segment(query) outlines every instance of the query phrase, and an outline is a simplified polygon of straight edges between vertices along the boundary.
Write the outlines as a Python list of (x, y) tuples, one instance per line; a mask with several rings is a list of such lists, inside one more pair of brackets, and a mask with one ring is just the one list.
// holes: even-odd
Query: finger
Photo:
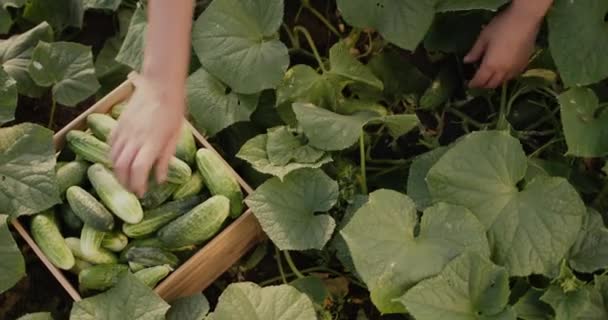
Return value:
[(114, 139), (115, 140), (111, 142), (110, 158), (113, 164), (115, 164), (122, 153), (123, 150), (129, 140), (121, 135), (117, 134)]
[(129, 180), (130, 189), (140, 197), (143, 197), (147, 189), (147, 184), (150, 172), (156, 160), (159, 151), (156, 142), (144, 144), (135, 157), (131, 165)]
[(485, 86), (490, 79), (492, 77), (493, 73), (487, 66), (483, 65), (481, 67), (476, 73), (474, 77), (469, 83), (469, 87), (474, 88), (481, 88), (485, 87)]
[(137, 154), (139, 149), (139, 145), (132, 141), (130, 141), (124, 147), (114, 163), (114, 171), (115, 175), (119, 181), (125, 188), (129, 188), (130, 182), (130, 172), (133, 160)]
[(480, 60), (487, 47), (487, 42), (484, 38), (480, 36), (477, 40), (472, 48), (467, 54), (464, 58), (464, 62), (467, 63), (471, 63)]
[(494, 89), (500, 86), (503, 82), (505, 78), (505, 74), (500, 72), (497, 72), (493, 74), (493, 76), (488, 81), (485, 86), (485, 88), (490, 89)]
[(167, 144), (167, 146), (161, 153), (156, 164), (155, 171), (156, 181), (160, 184), (166, 181), (167, 177), (169, 163), (171, 159), (175, 153), (177, 140), (180, 135), (175, 135)]

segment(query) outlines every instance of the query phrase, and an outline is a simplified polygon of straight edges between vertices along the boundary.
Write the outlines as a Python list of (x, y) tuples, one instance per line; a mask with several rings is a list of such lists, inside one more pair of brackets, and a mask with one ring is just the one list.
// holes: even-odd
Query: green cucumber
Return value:
[(93, 255), (98, 252), (101, 247), (101, 244), (105, 236), (105, 232), (96, 230), (87, 224), (85, 224), (81, 231), (81, 235), (80, 240), (81, 250), (84, 255)]
[(59, 211), (63, 222), (66, 227), (71, 231), (76, 232), (80, 232), (84, 224), (82, 220), (76, 215), (68, 203), (65, 203), (60, 206)]
[(196, 148), (196, 144), (190, 126), (186, 123), (184, 123), (181, 129), (180, 134), (176, 148), (175, 156), (188, 164), (194, 164), (195, 160)]
[(88, 168), (88, 177), (96, 192), (102, 201), (113, 213), (124, 221), (130, 223), (139, 223), (143, 218), (143, 210), (137, 197), (132, 193), (126, 190), (110, 170), (99, 164), (94, 164)]
[(141, 200), (141, 203), (144, 208), (149, 209), (157, 207), (163, 203), (171, 197), (171, 196), (179, 186), (179, 185), (171, 183), (166, 183), (158, 184), (153, 181)]
[(128, 105), (128, 101), (122, 101), (113, 106), (110, 112), (110, 114), (114, 119), (118, 119), (127, 106)]
[(64, 270), (69, 270), (75, 265), (75, 258), (62, 235), (61, 234), (52, 211), (45, 211), (34, 216), (31, 221), (30, 230), (34, 240), (51, 263), (57, 267)]
[(230, 200), (224, 196), (218, 195), (211, 198), (194, 208), (189, 212), (175, 220), (159, 230), (158, 237), (162, 243), (168, 247), (173, 248), (199, 244), (211, 238), (218, 232), (229, 215), (230, 209)]
[(135, 273), (136, 272), (140, 271), (146, 268), (145, 266), (137, 263), (132, 262), (128, 262), (129, 267), (131, 271)]
[(128, 266), (120, 264), (107, 264), (103, 265), (98, 265), (90, 267), (81, 271), (78, 277), (80, 289), (102, 291), (112, 288), (124, 274), (129, 270)]
[(156, 266), (147, 268), (137, 271), (134, 275), (141, 281), (149, 287), (154, 288), (158, 283), (169, 275), (174, 269), (167, 265)]
[(75, 258), (75, 263), (73, 267), (69, 270), (72, 274), (79, 275), (79, 274), (81, 271), (90, 267), (93, 266), (92, 264), (86, 261), (82, 260), (78, 258)]
[(128, 236), (132, 238), (141, 238), (154, 233), (159, 229), (168, 223), (187, 212), (198, 204), (202, 202), (203, 198), (196, 196), (170, 202), (169, 202), (154, 209), (144, 212), (144, 217), (142, 221), (136, 224), (131, 224), (125, 223), (122, 227), (123, 232)]
[(173, 199), (176, 200), (183, 199), (192, 196), (197, 195), (201, 192), (204, 187), (204, 180), (202, 176), (199, 171), (195, 171), (187, 182), (181, 185), (177, 188), (173, 194)]
[(147, 247), (158, 248), (164, 248), (164, 246), (157, 237), (151, 237), (153, 238), (139, 239), (135, 240), (128, 243), (126, 247), (121, 251), (119, 258), (119, 262), (128, 262), (127, 255), (128, 251), (132, 248), (143, 248)]
[(169, 162), (169, 166), (167, 174), (167, 182), (177, 184), (182, 184), (188, 181), (192, 173), (191, 169), (187, 163), (175, 157), (172, 157)]
[(448, 101), (456, 88), (456, 79), (450, 67), (443, 67), (437, 76), (421, 97), (419, 103), (422, 110), (434, 110)]
[(83, 161), (71, 161), (62, 166), (56, 170), (57, 184), (62, 198), (69, 187), (74, 186), (82, 185), (86, 178), (86, 172), (88, 168), (89, 164)]
[(75, 154), (87, 161), (94, 163), (100, 163), (108, 167), (112, 166), (110, 156), (110, 146), (92, 135), (79, 130), (72, 130), (67, 133), (66, 138), (68, 146)]
[(92, 132), (95, 137), (104, 142), (108, 140), (110, 135), (113, 130), (117, 127), (118, 123), (115, 119), (105, 114), (94, 113), (87, 116), (87, 124), (89, 128)]
[(203, 177), (208, 188), (212, 195), (222, 195), (226, 197), (230, 200), (230, 216), (233, 218), (240, 216), (243, 210), (243, 195), (239, 183), (231, 170), (227, 166), (225, 162), (214, 152), (208, 149), (201, 149), (197, 151), (196, 158), (198, 168)]
[(109, 232), (105, 234), (105, 236), (102, 241), (101, 246), (102, 247), (109, 250), (113, 252), (119, 252), (123, 250), (128, 244), (128, 239), (126, 235), (119, 231), (112, 231), (114, 232)]
[(179, 264), (179, 259), (175, 255), (168, 251), (160, 248), (146, 247), (134, 247), (129, 249), (126, 255), (129, 262), (133, 262), (148, 267), (163, 265), (168, 265), (174, 268)]
[(71, 186), (66, 193), (66, 197), (73, 211), (83, 222), (100, 231), (109, 231), (113, 229), (114, 225), (114, 219), (112, 215), (101, 203), (85, 190), (78, 186)]
[(81, 242), (79, 238), (66, 238), (65, 241), (67, 245), (75, 257), (77, 258), (95, 265), (100, 264), (116, 264), (118, 261), (117, 257), (111, 252), (103, 248), (99, 248), (98, 251), (91, 255), (87, 255), (82, 252), (81, 247)]

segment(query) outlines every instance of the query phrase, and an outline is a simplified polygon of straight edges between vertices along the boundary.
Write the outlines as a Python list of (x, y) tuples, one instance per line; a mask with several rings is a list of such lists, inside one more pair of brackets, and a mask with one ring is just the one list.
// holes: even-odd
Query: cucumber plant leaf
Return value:
[(568, 149), (568, 154), (581, 157), (599, 157), (608, 154), (608, 112), (601, 110), (598, 98), (594, 92), (590, 89), (577, 87), (569, 90), (563, 93), (559, 96), (561, 119)]
[(326, 153), (305, 144), (304, 137), (300, 136), (295, 136), (289, 131), (287, 127), (284, 126), (280, 127), (268, 129), (266, 151), (267, 149), (268, 158), (273, 165), (283, 166), (293, 161), (301, 163), (314, 163), (320, 160)]
[(592, 209), (588, 209), (587, 215), (585, 217), (583, 226), (574, 245), (570, 250), (569, 259), (570, 266), (575, 270), (582, 273), (592, 273), (601, 269), (606, 269), (608, 266), (608, 230), (605, 226), (601, 215), (596, 211)]
[(98, 96), (104, 96), (122, 83), (127, 77), (132, 68), (115, 60), (116, 57), (122, 45), (122, 40), (119, 36), (115, 36), (105, 41), (104, 45), (98, 54), (95, 61), (95, 71), (101, 86), (100, 90), (97, 93)]
[(404, 94), (419, 93), (424, 92), (426, 88), (430, 86), (431, 80), (425, 75), (414, 65), (410, 61), (406, 59), (397, 51), (388, 48), (383, 52), (373, 57), (368, 64), (369, 69), (384, 83), (384, 94), (388, 96), (391, 100), (401, 100)]
[(164, 320), (167, 312), (170, 306), (150, 289), (133, 275), (129, 273), (125, 273), (114, 287), (105, 292), (78, 302), (75, 302), (72, 308), (70, 316), (70, 320), (108, 320), (121, 319), (144, 320)]
[(370, 194), (368, 202), (357, 211), (340, 233), (346, 242), (351, 253), (357, 272), (370, 290), (373, 303), (382, 313), (402, 313), (406, 309), (395, 299), (400, 297), (409, 289), (424, 279), (437, 275), (447, 263), (466, 250), (476, 251), (485, 256), (489, 256), (489, 247), (484, 227), (469, 210), (463, 207), (441, 203), (427, 209), (419, 222), (414, 202), (408, 197), (393, 190), (381, 189)]
[(608, 62), (604, 54), (608, 49), (608, 33), (605, 27), (605, 16), (608, 12), (608, 3), (602, 0), (579, 1), (561, 0), (556, 0), (548, 15), (549, 39), (549, 48), (565, 85), (569, 87), (586, 85), (594, 83), (608, 77)]
[(177, 299), (171, 303), (171, 307), (167, 314), (167, 320), (204, 320), (210, 309), (209, 303), (205, 296), (201, 292), (192, 296), (184, 297)]
[(268, 134), (261, 134), (247, 141), (240, 149), (236, 156), (250, 163), (254, 169), (260, 172), (275, 176), (282, 180), (291, 172), (303, 168), (319, 168), (325, 164), (332, 161), (330, 154), (326, 153), (314, 163), (301, 163), (296, 161), (292, 161), (284, 165), (276, 165), (271, 162), (268, 156), (267, 148), (268, 146)]
[(100, 85), (96, 77), (91, 48), (77, 43), (63, 42), (57, 42), (51, 43), (39, 42), (32, 54), (32, 59), (28, 68), (31, 76), (38, 85), (45, 86), (52, 86), (53, 97), (57, 103), (67, 106), (74, 106), (93, 94), (99, 89)]
[(493, 259), (497, 264), (505, 266), (512, 276), (526, 276), (532, 274), (548, 274), (557, 267), (575, 241), (582, 224), (586, 209), (576, 190), (563, 178), (540, 176), (530, 182), (520, 191), (518, 185), (525, 175), (527, 168), (527, 158), (519, 141), (502, 131), (486, 131), (469, 134), (457, 143), (432, 167), (427, 176), (427, 182), (433, 199), (468, 207), (486, 227), (493, 254)]
[(317, 318), (312, 301), (304, 294), (300, 292), (295, 288), (288, 285), (272, 286), (261, 288), (257, 284), (248, 282), (230, 284), (219, 298), (217, 306), (212, 315), (213, 320), (262, 319), (285, 320), (316, 320)]
[(438, 147), (415, 158), (410, 167), (407, 183), (407, 194), (414, 202), (418, 210), (422, 211), (433, 204), (433, 199), (427, 186), (426, 178), (429, 171), (433, 166), (447, 151), (449, 147)]
[(115, 59), (119, 62), (130, 67), (134, 70), (140, 70), (143, 62), (143, 55), (145, 43), (145, 35), (147, 31), (147, 19), (145, 10), (139, 4), (132, 16), (129, 25), (129, 27), (121, 47)]
[(509, 277), (507, 271), (503, 268), (495, 265), (487, 258), (473, 252), (467, 252), (452, 260), (437, 276), (420, 282), (399, 299), (416, 319), (423, 320), (441, 320), (445, 319), (460, 320), (514, 320), (518, 317), (511, 308), (507, 306), (510, 292), (509, 287)]
[(38, 312), (40, 313), (35, 313), (27, 314), (17, 319), (18, 320), (53, 320), (53, 318), (50, 312)]
[(245, 201), (257, 218), (264, 231), (278, 248), (282, 250), (299, 250), (316, 249), (321, 250), (329, 240), (336, 225), (334, 220), (329, 214), (320, 214), (328, 211), (336, 204), (338, 197), (338, 184), (328, 176), (321, 169), (302, 169), (290, 173), (282, 181), (276, 177), (269, 179), (260, 186)]
[(22, 15), (24, 19), (34, 23), (48, 22), (53, 28), (58, 35), (66, 28), (71, 27), (81, 28), (84, 15), (83, 0), (55, 0), (51, 1), (43, 0), (28, 0), (25, 4)]
[(53, 40), (53, 31), (50, 25), (43, 21), (42, 23), (22, 34), (12, 36), (8, 39), (0, 41), (0, 62), (4, 70), (13, 78), (17, 81), (17, 88), (19, 93), (31, 97), (39, 97), (45, 90), (37, 85), (32, 79), (29, 73), (28, 68), (32, 52), (39, 41), (44, 41), (48, 42)]
[(0, 129), (0, 212), (7, 213), (13, 218), (23, 215), (29, 215), (40, 212), (60, 202), (59, 191), (56, 183), (55, 166), (55, 152), (52, 138), (53, 132), (38, 125), (32, 124), (21, 124), (12, 127)]
[(590, 304), (590, 298), (593, 288), (577, 278), (564, 262), (561, 268), (560, 274), (549, 287), (546, 292), (539, 298), (544, 302), (550, 305), (555, 312), (555, 320), (560, 320), (581, 319), (579, 317), (583, 311), (589, 308)]
[(384, 86), (381, 80), (376, 77), (369, 68), (356, 59), (349, 51), (349, 46), (343, 41), (341, 41), (332, 46), (329, 53), (329, 59), (331, 67), (329, 73), (337, 75), (352, 81), (363, 83), (379, 90), (383, 90)]
[(282, 23), (284, 7), (283, 0), (250, 1), (230, 0), (214, 0), (199, 17), (195, 23), (192, 36), (194, 50), (205, 69), (230, 87), (238, 93), (251, 94), (267, 89), (275, 88), (281, 80), (289, 64), (288, 48), (278, 39), (277, 32)]
[(0, 213), (0, 268), (2, 271), (0, 274), (0, 294), (13, 287), (19, 280), (25, 276), (25, 262), (23, 257), (8, 228), (9, 216)]
[(18, 96), (16, 81), (8, 74), (4, 70), (0, 68), (0, 126), (15, 119), (14, 118), (15, 110), (17, 106)]
[(83, 0), (83, 5), (85, 9), (100, 9), (107, 10), (116, 11), (120, 5), (122, 1), (123, 0)]
[(235, 123), (245, 121), (249, 121), (251, 115), (255, 110), (257, 106), (259, 98), (259, 94), (239, 94), (233, 91), (220, 81), (201, 68), (191, 75), (188, 79), (187, 86), (189, 111), (193, 118), (196, 126), (199, 130), (208, 136), (213, 136), (222, 130)]
[(554, 312), (552, 308), (547, 304), (540, 300), (541, 296), (545, 293), (541, 289), (530, 288), (514, 305), (513, 307), (518, 317), (524, 320), (554, 320)]

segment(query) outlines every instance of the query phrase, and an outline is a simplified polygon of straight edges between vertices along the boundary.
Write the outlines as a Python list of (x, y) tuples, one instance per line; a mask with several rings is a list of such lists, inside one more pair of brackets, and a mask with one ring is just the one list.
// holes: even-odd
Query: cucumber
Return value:
[(185, 122), (180, 131), (180, 136), (177, 143), (175, 156), (188, 164), (192, 165), (195, 162), (196, 146), (195, 140), (189, 125)]
[(100, 264), (116, 264), (118, 261), (117, 257), (111, 252), (103, 248), (99, 248), (99, 250), (92, 255), (87, 255), (82, 252), (81, 247), (81, 242), (79, 238), (66, 238), (65, 241), (67, 245), (75, 257), (77, 258), (95, 265)]
[(75, 265), (75, 258), (62, 235), (56, 223), (53, 211), (47, 211), (46, 212), (40, 213), (34, 216), (31, 221), (30, 230), (34, 240), (51, 263), (58, 268), (65, 270), (69, 270)]
[(175, 255), (170, 252), (160, 248), (146, 247), (133, 247), (128, 250), (126, 255), (129, 262), (140, 264), (147, 267), (150, 267), (162, 265), (167, 265), (173, 268), (177, 267), (179, 263), (179, 259)]
[(141, 200), (141, 203), (144, 208), (149, 209), (157, 207), (163, 203), (171, 197), (171, 196), (179, 186), (179, 185), (171, 183), (166, 183), (158, 184), (154, 182), (146, 192)]
[(208, 188), (212, 195), (222, 195), (226, 197), (230, 200), (230, 216), (233, 218), (240, 216), (243, 210), (243, 195), (239, 184), (232, 172), (217, 154), (208, 149), (201, 149), (197, 151), (196, 158), (198, 168), (203, 177)]
[(106, 233), (102, 241), (101, 246), (102, 247), (109, 250), (113, 252), (119, 252), (123, 250), (128, 244), (128, 239), (126, 235), (119, 231), (114, 231), (112, 232)]
[(141, 281), (149, 287), (153, 288), (162, 280), (173, 270), (170, 266), (166, 265), (156, 266), (147, 268), (137, 271), (134, 275)]
[(429, 88), (424, 93), (420, 99), (419, 103), (421, 108), (424, 110), (434, 110), (438, 107), (446, 103), (452, 95), (456, 87), (456, 83), (457, 79), (455, 79), (452, 70), (448, 67), (442, 67), (437, 77), (432, 82)]
[(197, 195), (201, 192), (204, 187), (204, 180), (202, 176), (199, 171), (195, 171), (187, 182), (181, 185), (177, 188), (173, 194), (173, 199), (176, 200), (183, 199), (192, 196)]
[(170, 202), (151, 210), (144, 212), (144, 217), (142, 221), (136, 224), (131, 224), (125, 223), (122, 227), (123, 232), (128, 236), (132, 238), (140, 238), (154, 233), (159, 229), (168, 223), (187, 212), (198, 204), (202, 202), (203, 198), (196, 196)]
[(110, 156), (110, 146), (92, 135), (79, 130), (72, 130), (67, 133), (66, 138), (68, 146), (76, 155), (87, 161), (94, 163), (100, 163), (108, 167), (112, 166)]
[(131, 271), (135, 273), (136, 272), (140, 271), (146, 268), (146, 267), (140, 264), (132, 262), (128, 262), (129, 267)]
[(86, 172), (88, 168), (89, 164), (83, 161), (71, 161), (62, 166), (56, 171), (57, 183), (61, 196), (63, 197), (67, 189), (72, 186), (82, 185), (85, 180), (86, 176)]
[(158, 238), (154, 237), (153, 238), (139, 239), (129, 242), (127, 246), (121, 252), (119, 257), (119, 261), (122, 262), (126, 262), (128, 261), (127, 256), (128, 251), (132, 248), (143, 248), (147, 247), (158, 248), (164, 248), (164, 246), (160, 241)]
[(224, 196), (218, 195), (211, 198), (194, 208), (189, 212), (159, 230), (158, 235), (159, 240), (166, 246), (170, 248), (174, 248), (200, 244), (212, 237), (218, 232), (229, 215), (230, 209), (230, 200)]
[(118, 119), (127, 106), (128, 105), (128, 101), (123, 101), (119, 103), (118, 103), (111, 108), (110, 114), (114, 119)]
[(66, 197), (74, 213), (86, 224), (100, 231), (109, 231), (113, 229), (114, 225), (114, 219), (112, 215), (101, 203), (85, 190), (77, 186), (71, 186), (66, 193)]
[(94, 113), (87, 116), (87, 124), (89, 128), (95, 137), (104, 142), (108, 140), (110, 135), (113, 130), (117, 127), (118, 123), (115, 119), (105, 114)]
[(124, 274), (129, 270), (128, 266), (120, 264), (106, 264), (104, 265), (99, 265), (90, 267), (81, 271), (78, 277), (79, 283), (81, 289), (103, 291), (113, 287)]
[(181, 160), (175, 157), (172, 157), (169, 162), (169, 166), (167, 174), (167, 182), (176, 184), (180, 185), (188, 181), (192, 173), (191, 169), (188, 164)]
[(59, 211), (63, 222), (66, 227), (70, 230), (74, 232), (80, 232), (83, 226), (82, 220), (76, 215), (68, 203), (65, 203), (60, 206)]
[(73, 267), (69, 270), (72, 274), (79, 275), (79, 274), (81, 271), (90, 267), (93, 266), (92, 264), (86, 261), (76, 258), (75, 259), (75, 263)]
[(99, 164), (94, 164), (88, 168), (88, 177), (96, 192), (104, 204), (117, 216), (126, 222), (134, 224), (140, 222), (143, 218), (143, 210), (139, 201), (136, 196), (125, 189), (115, 177), (110, 170)]
[(105, 232), (97, 230), (91, 227), (87, 223), (82, 228), (80, 240), (81, 250), (83, 254), (88, 256), (93, 255), (97, 253), (101, 247), (101, 244), (105, 236)]

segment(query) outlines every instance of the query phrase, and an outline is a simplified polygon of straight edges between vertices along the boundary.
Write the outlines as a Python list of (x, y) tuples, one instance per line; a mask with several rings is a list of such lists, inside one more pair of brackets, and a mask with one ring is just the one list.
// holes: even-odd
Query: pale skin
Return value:
[[(169, 160), (174, 155), (178, 137), (186, 109), (186, 83), (190, 56), (190, 38), (194, 1), (190, 0), (172, 1), (148, 0), (148, 27), (144, 52), (144, 60), (141, 75), (134, 79), (136, 90), (111, 137), (111, 155), (116, 176), (123, 185), (140, 197), (147, 191), (149, 175), (153, 172), (157, 183), (166, 181)], [(533, 51), (536, 37), (541, 23), (553, 0), (513, 0), (509, 7), (492, 20), (483, 30), (474, 46), (464, 58), (465, 63), (480, 62), (480, 67), (468, 86), (478, 88), (495, 88), (518, 75), (524, 70)]]

